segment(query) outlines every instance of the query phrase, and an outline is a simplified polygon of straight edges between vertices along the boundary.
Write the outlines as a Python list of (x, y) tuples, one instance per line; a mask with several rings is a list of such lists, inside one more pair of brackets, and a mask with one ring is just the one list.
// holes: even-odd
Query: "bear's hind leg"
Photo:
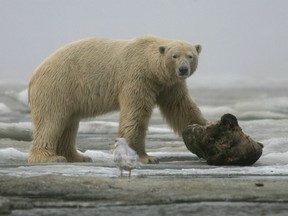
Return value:
[(37, 123), (36, 125), (34, 121), (35, 129), (33, 140), (28, 159), (28, 163), (36, 163), (63, 162), (67, 162), (66, 158), (62, 156), (58, 156), (56, 152), (57, 146), (57, 142), (61, 134), (61, 125), (48, 124), (43, 121), (39, 121), (38, 125)]
[(76, 141), (77, 133), (79, 125), (79, 120), (72, 120), (74, 121), (70, 121), (64, 130), (61, 137), (58, 142), (57, 149), (57, 154), (63, 156), (67, 159), (68, 162), (92, 162), (92, 159), (77, 152), (76, 145)]

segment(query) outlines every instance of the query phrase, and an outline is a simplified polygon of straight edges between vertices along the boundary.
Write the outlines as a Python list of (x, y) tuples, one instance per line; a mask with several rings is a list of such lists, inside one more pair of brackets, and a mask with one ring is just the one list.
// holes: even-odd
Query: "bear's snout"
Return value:
[(178, 75), (181, 77), (186, 77), (190, 75), (189, 72), (189, 68), (185, 66), (181, 66), (178, 70)]

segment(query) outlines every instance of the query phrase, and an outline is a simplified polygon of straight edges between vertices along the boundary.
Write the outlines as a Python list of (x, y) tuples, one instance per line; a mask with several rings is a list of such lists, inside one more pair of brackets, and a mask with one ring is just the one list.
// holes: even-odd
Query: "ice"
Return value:
[[(27, 162), (28, 157), (28, 153), (25, 153), (18, 150), (14, 148), (2, 148), (4, 149), (0, 149), (0, 163), (6, 163), (17, 162), (21, 163), (23, 162)], [(111, 161), (113, 160), (113, 156), (111, 152), (100, 151), (96, 150), (88, 150), (83, 153), (79, 152), (80, 153), (85, 155), (91, 157), (94, 162), (104, 162)]]
[(191, 154), (192, 153), (188, 151), (186, 152), (172, 152), (166, 151), (163, 151), (159, 152), (151, 152), (150, 154), (151, 156), (155, 156), (161, 160), (161, 159), (170, 158), (191, 158), (191, 159), (196, 157), (195, 155)]
[(203, 112), (204, 116), (209, 119), (214, 117), (215, 116), (219, 116), (219, 117), (223, 115), (225, 113), (235, 113), (233, 114), (237, 113), (237, 110), (233, 109), (232, 107), (226, 106), (216, 106), (218, 107), (212, 106), (201, 106), (201, 111)]
[[(261, 120), (245, 121), (239, 121), (239, 125), (240, 125), (244, 132), (251, 136), (254, 139), (261, 142), (266, 140), (273, 139), (281, 139), (288, 136), (288, 119), (259, 119)], [(265, 142), (264, 144), (263, 142), (264, 146), (266, 146)]]
[(12, 123), (8, 123), (0, 122), (0, 128), (5, 129), (14, 128), (21, 129), (32, 130), (32, 123), (30, 122), (24, 122)]
[(10, 108), (5, 104), (4, 103), (0, 103), (0, 114), (3, 114), (11, 112)]
[(93, 162), (101, 161), (102, 162), (108, 162), (113, 160), (113, 156), (111, 152), (110, 153), (96, 150), (88, 150), (83, 153), (83, 154), (90, 157), (91, 158)]
[[(118, 122), (104, 121), (90, 121), (88, 122), (80, 122), (80, 127), (78, 131), (78, 133), (87, 134), (95, 133), (99, 133), (116, 134), (118, 130), (119, 124)], [(171, 129), (163, 127), (156, 127), (151, 126), (148, 128), (148, 132), (153, 133), (171, 133)]]
[(278, 97), (270, 98), (266, 96), (262, 98), (257, 98), (251, 101), (245, 101), (237, 103), (236, 103), (234, 107), (238, 110), (240, 111), (257, 110), (268, 111), (278, 113), (288, 114), (287, 107), (288, 109), (288, 97)]
[(22, 90), (22, 91), (18, 93), (17, 98), (21, 103), (28, 106), (28, 89), (26, 89)]
[(110, 177), (117, 176), (117, 172), (116, 168), (96, 166), (91, 165), (89, 166), (85, 166), (77, 164), (76, 165), (72, 164), (47, 164), (43, 165), (23, 166), (22, 166), (15, 168), (9, 168), (4, 170), (0, 170), (0, 176), (2, 175), (6, 175), (22, 177), (40, 176), (43, 175), (53, 175), (74, 176), (101, 176)]
[(28, 153), (21, 152), (14, 148), (3, 148), (5, 149), (0, 149), (0, 164), (3, 163), (11, 164), (12, 162), (15, 163), (22, 163), (27, 161)]
[(270, 164), (272, 163), (278, 165), (284, 165), (288, 164), (288, 152), (283, 152), (285, 153), (271, 153), (263, 156), (260, 160), (261, 164)]
[[(200, 168), (188, 168), (183, 169), (179, 168), (169, 169), (158, 169), (156, 164), (155, 167), (151, 166), (148, 167), (142, 166), (142, 169), (133, 171), (132, 175), (141, 176), (188, 176), (211, 175), (224, 176), (239, 175), (252, 176), (259, 175), (263, 176), (288, 175), (288, 165), (283, 165), (263, 166), (241, 167), (222, 167), (208, 166)], [(100, 166), (94, 165), (91, 163), (86, 165), (76, 164), (50, 164), (40, 165), (26, 166), (12, 167), (0, 170), (0, 176), (5, 175), (27, 177), (43, 175), (49, 175), (78, 176), (92, 176), (115, 177), (119, 176), (116, 167), (106, 166)]]
[(100, 121), (86, 121), (84, 122), (80, 122), (80, 126), (78, 132), (83, 134), (104, 133), (108, 134), (115, 133), (113, 134), (117, 133), (118, 127), (118, 122)]
[[(223, 167), (209, 166), (204, 162), (195, 161), (196, 156), (186, 149), (183, 142), (181, 148), (177, 147), (177, 151), (173, 151), (173, 148), (181, 142), (173, 134), (170, 128), (163, 122), (159, 109), (154, 111), (147, 133), (149, 145), (153, 142), (169, 142), (167, 147), (155, 149), (148, 154), (160, 158), (161, 162), (160, 167), (156, 165), (144, 165), (141, 170), (136, 170), (131, 175), (140, 176), (149, 176), (158, 175), (171, 176), (223, 175), (227, 176), (232, 175), (288, 175), (288, 108), (287, 83), (260, 83), (254, 80), (250, 83), (220, 83), (217, 87), (214, 82), (193, 85), (193, 98), (199, 105), (204, 115), (211, 121), (219, 120), (224, 113), (233, 113), (239, 120), (239, 124), (245, 133), (255, 140), (264, 144), (263, 154), (253, 166), (245, 167)], [(13, 89), (2, 86), (4, 94), (0, 92), (0, 168), (0, 175), (31, 176), (52, 174), (74, 176), (81, 176), (85, 175), (111, 177), (117, 177), (118, 173), (113, 161), (112, 151), (104, 150), (86, 150), (83, 154), (92, 158), (93, 163), (72, 163), (31, 165), (27, 164), (28, 153), (22, 150), (29, 151), (26, 142), (26, 149), (22, 146), (22, 141), (14, 140), (24, 140), (29, 141), (32, 137), (33, 128), (28, 105), (28, 92), (26, 84)], [(106, 139), (116, 136), (119, 125), (119, 113), (109, 113), (109, 115), (81, 121), (78, 133), (81, 135), (81, 139), (86, 139), (91, 142), (90, 138), (100, 136)], [(4, 139), (7, 147), (10, 141), (6, 138), (13, 139), (13, 148), (1, 148), (1, 144)], [(169, 166), (174, 163), (178, 166)], [(173, 142), (173, 147), (169, 146)]]
[(261, 164), (267, 164), (284, 165), (288, 165), (288, 137), (283, 137), (281, 138), (273, 138), (266, 140), (263, 141), (264, 146), (265, 146), (263, 150), (263, 155), (260, 160), (259, 160)]
[[(255, 165), (246, 167), (230, 166), (221, 167), (204, 165), (200, 167), (199, 166), (193, 167), (193, 163), (191, 161), (191, 168), (187, 168), (187, 162), (184, 169), (179, 166), (176, 168), (170, 169), (161, 169), (157, 168), (157, 165), (143, 166), (141, 170), (135, 170), (132, 175), (141, 176), (152, 176), (156, 175), (171, 176), (186, 176), (209, 175), (260, 175), (264, 176), (279, 175), (288, 175), (288, 151), (283, 152), (268, 153), (263, 156)], [(115, 177), (119, 175), (113, 161), (112, 153), (103, 151), (93, 150), (87, 150), (84, 154), (91, 157), (93, 159), (93, 163), (72, 163), (74, 164), (67, 163), (57, 164), (25, 165), (14, 167), (5, 166), (5, 169), (0, 169), (0, 175), (6, 175), (28, 177), (33, 176), (54, 174), (54, 175), (77, 176), (94, 176)], [(22, 164), (26, 162), (28, 154), (13, 148), (8, 148), (4, 149), (0, 149), (0, 164), (8, 164), (12, 163)], [(164, 152), (150, 152), (151, 155), (157, 156), (161, 159), (172, 157), (187, 157), (192, 156), (190, 152)], [(279, 143), (283, 141), (271, 141), (271, 145)]]
[(204, 105), (200, 107), (204, 115), (210, 118), (217, 117), (217, 119), (225, 113), (231, 113), (238, 117), (237, 118), (241, 120), (262, 119), (288, 119), (288, 97), (280, 97), (270, 98), (266, 96), (262, 98), (253, 98), (252, 100), (248, 100), (236, 102), (229, 105), (222, 106)]
[(204, 168), (181, 169), (174, 169), (152, 170), (137, 170), (137, 174), (143, 175), (147, 175), (151, 176), (155, 175), (159, 176), (163, 175), (168, 176), (187, 176), (208, 175), (217, 175), (217, 176), (221, 175), (225, 176), (236, 175), (259, 175), (263, 176), (280, 175), (287, 175), (288, 173), (288, 165), (283, 166), (279, 166), (275, 165), (277, 166), (266, 166), (258, 167), (260, 166), (244, 167), (215, 167), (211, 166)]
[(27, 141), (31, 141), (32, 139), (32, 125), (30, 122), (12, 123), (6, 123), (0, 122), (0, 139), (9, 138), (9, 139)]
[(288, 97), (279, 97), (271, 98), (266, 97), (262, 98), (257, 98), (253, 100), (236, 103), (233, 107), (239, 113), (238, 116), (239, 118), (244, 119), (283, 119), (288, 118)]
[[(288, 137), (282, 137), (280, 138), (273, 138), (266, 140), (263, 141), (263, 143), (265, 146), (263, 153), (263, 155), (266, 155), (270, 153), (283, 153), (288, 152)], [(288, 158), (287, 156), (287, 160), (288, 162)]]
[[(85, 122), (80, 122), (78, 133), (83, 134), (95, 134), (93, 133), (100, 134), (116, 134), (118, 130), (119, 124), (118, 122), (100, 121), (83, 121)], [(31, 122), (6, 123), (0, 122), (0, 130), (9, 131), (16, 133), (22, 130), (30, 131), (34, 130)], [(166, 127), (162, 126), (157, 127), (153, 126), (152, 126), (148, 128), (148, 132), (151, 133), (170, 133), (173, 131), (172, 130)], [(0, 136), (1, 138), (1, 134), (0, 132)]]
[(172, 131), (172, 130), (168, 128), (164, 128), (163, 126), (163, 128), (157, 127), (149, 127), (148, 130), (149, 133), (171, 133)]

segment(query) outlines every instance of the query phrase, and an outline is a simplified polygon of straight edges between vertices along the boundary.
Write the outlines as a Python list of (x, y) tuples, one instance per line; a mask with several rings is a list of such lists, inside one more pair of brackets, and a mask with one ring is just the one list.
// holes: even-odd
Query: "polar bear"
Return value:
[(192, 75), (197, 67), (199, 54), (201, 50), (201, 45), (192, 45), (185, 41), (164, 39), (154, 36), (141, 36), (130, 40), (117, 40), (93, 38), (85, 39), (71, 43), (61, 48), (44, 60), (36, 69), (29, 83), (29, 101), (34, 129), (34, 137), (28, 160), (31, 163), (56, 162), (81, 162), (92, 161), (89, 157), (83, 156), (77, 152), (75, 143), (79, 122), (83, 118), (93, 117), (113, 111), (120, 110), (119, 130), (117, 136), (125, 138), (132, 149), (136, 151), (140, 158), (142, 163), (158, 163), (158, 158), (147, 155), (145, 148), (145, 138), (149, 120), (154, 107), (158, 106), (163, 116), (174, 131), (181, 136), (183, 129), (190, 124), (196, 123), (202, 125), (207, 123), (200, 110), (189, 95), (186, 79)]

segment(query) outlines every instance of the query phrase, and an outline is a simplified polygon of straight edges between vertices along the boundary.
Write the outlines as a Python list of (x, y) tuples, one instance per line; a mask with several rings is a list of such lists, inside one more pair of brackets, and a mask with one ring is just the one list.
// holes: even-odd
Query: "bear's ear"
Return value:
[(160, 46), (159, 48), (159, 52), (162, 54), (165, 52), (166, 48), (165, 46)]
[(199, 45), (195, 45), (196, 51), (197, 49), (197, 51), (199, 55), (202, 49), (202, 46), (198, 44)]

